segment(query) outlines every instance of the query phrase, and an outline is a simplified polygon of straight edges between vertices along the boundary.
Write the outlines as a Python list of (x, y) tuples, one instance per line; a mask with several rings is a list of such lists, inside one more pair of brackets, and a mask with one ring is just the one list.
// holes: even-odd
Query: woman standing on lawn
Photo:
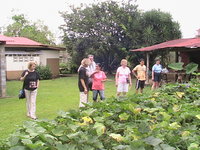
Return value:
[(153, 80), (152, 90), (157, 89), (159, 87), (161, 80), (162, 65), (160, 64), (160, 60), (158, 59), (157, 58), (156, 63), (152, 68), (152, 82)]
[(34, 62), (29, 62), (28, 65), (28, 70), (25, 70), (22, 74), (20, 80), (23, 81), (24, 81), (24, 86), (26, 101), (27, 112), (27, 116), (33, 119), (37, 119), (35, 112), (36, 114), (36, 102), (37, 90), (39, 86), (39, 81), (40, 77), (38, 73), (35, 71), (36, 65), (36, 63)]
[(91, 77), (93, 81), (92, 87), (93, 93), (93, 99), (96, 103), (98, 95), (99, 94), (101, 100), (104, 100), (105, 99), (104, 90), (104, 82), (105, 82), (107, 78), (104, 72), (102, 71), (101, 70), (101, 66), (98, 62), (96, 65), (96, 69), (92, 75), (91, 76)]
[(89, 59), (88, 58), (84, 58), (81, 62), (82, 65), (81, 66), (78, 72), (78, 85), (80, 93), (80, 102), (79, 107), (84, 107), (84, 103), (87, 103), (88, 101), (88, 89), (89, 91), (88, 84), (88, 80), (89, 78), (87, 74), (87, 69), (86, 69), (90, 64), (91, 63)]
[(121, 61), (121, 65), (117, 70), (116, 74), (115, 79), (117, 90), (117, 96), (121, 96), (120, 95), (122, 92), (124, 97), (128, 91), (129, 85), (132, 86), (131, 76), (130, 72), (131, 73), (130, 69), (127, 66), (127, 61), (126, 59), (122, 59)]

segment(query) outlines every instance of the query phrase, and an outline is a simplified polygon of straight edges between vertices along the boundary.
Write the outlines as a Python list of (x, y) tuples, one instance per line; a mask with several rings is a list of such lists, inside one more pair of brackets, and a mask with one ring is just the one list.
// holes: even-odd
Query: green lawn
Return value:
[[(40, 87), (38, 91), (37, 102), (37, 117), (40, 119), (52, 119), (57, 116), (58, 111), (67, 111), (71, 109), (77, 109), (79, 104), (79, 93), (77, 85), (77, 76), (73, 76), (71, 77), (65, 77), (52, 80), (40, 81)], [(7, 81), (7, 94), (10, 98), (0, 99), (0, 139), (4, 139), (17, 128), (18, 125), (22, 125), (23, 121), (30, 120), (26, 116), (25, 100), (19, 100), (17, 96), (18, 92), (22, 85), (22, 82), (18, 81)], [(105, 96), (107, 97), (116, 96), (116, 88), (114, 84), (114, 79), (111, 77), (109, 81), (106, 82), (105, 89)], [(134, 87), (129, 92), (129, 94), (134, 94)], [(90, 91), (90, 101), (92, 101), (92, 94)], [(145, 92), (146, 92), (150, 89), (146, 87)]]

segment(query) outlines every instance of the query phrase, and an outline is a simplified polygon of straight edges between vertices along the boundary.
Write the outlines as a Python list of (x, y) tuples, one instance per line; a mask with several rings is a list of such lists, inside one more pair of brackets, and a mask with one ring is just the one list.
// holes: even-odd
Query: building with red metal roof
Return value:
[(59, 74), (59, 53), (61, 50), (65, 50), (65, 48), (53, 46), (46, 45), (29, 39), (24, 37), (9, 37), (2, 35), (0, 35), (0, 41), (4, 42), (5, 46), (5, 50), (6, 68), (6, 78), (10, 80), (11, 79), (19, 79), (20, 76), (23, 70), (27, 69), (27, 65), (29, 61), (35, 61), (40, 65), (46, 66), (47, 65), (49, 66), (52, 72), (53, 76), (58, 76)]
[(189, 63), (189, 62), (193, 62), (198, 64), (200, 68), (200, 37), (196, 37), (198, 38), (179, 39), (169, 41), (154, 45), (142, 48), (130, 50), (133, 52), (146, 52), (147, 60), (147, 68), (149, 68), (149, 61), (150, 53), (148, 52), (161, 51), (172, 51), (176, 52), (176, 61), (183, 62), (185, 65)]
[(173, 49), (178, 48), (200, 48), (200, 38), (190, 38), (188, 39), (178, 39), (169, 41), (154, 45), (143, 48), (135, 49), (130, 51), (136, 52), (137, 51), (153, 51), (157, 50), (173, 48)]

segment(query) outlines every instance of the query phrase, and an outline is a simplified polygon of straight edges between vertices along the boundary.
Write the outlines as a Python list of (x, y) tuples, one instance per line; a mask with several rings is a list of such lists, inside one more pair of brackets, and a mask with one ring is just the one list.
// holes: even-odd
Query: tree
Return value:
[[(149, 46), (176, 39), (181, 38), (181, 33), (179, 23), (175, 21), (173, 21), (171, 14), (157, 10), (152, 10), (142, 13), (141, 24), (143, 29), (142, 38), (143, 43), (142, 46)], [(167, 61), (167, 57), (169, 52), (167, 51), (156, 51), (152, 53), (150, 59), (150, 66), (154, 64), (152, 63), (155, 63), (155, 57), (166, 56), (161, 58), (166, 61), (161, 62), (165, 65), (166, 65)]]
[[(126, 58), (128, 55), (130, 59), (135, 60), (135, 54), (133, 55), (129, 53), (129, 49), (137, 48), (148, 45), (157, 43), (165, 40), (175, 38), (177, 35), (173, 33), (180, 33), (178, 26), (172, 26), (173, 22), (171, 18), (166, 18), (158, 19), (153, 16), (151, 17), (158, 22), (153, 23), (148, 20), (148, 13), (143, 13), (137, 9), (137, 5), (132, 4), (132, 1), (122, 2), (107, 1), (103, 2), (84, 7), (71, 7), (72, 12), (61, 12), (63, 19), (64, 17), (65, 24), (59, 27), (63, 30), (64, 35), (63, 40), (67, 47), (68, 52), (72, 57), (73, 62), (79, 66), (81, 59), (90, 53), (94, 54), (98, 62), (103, 62), (105, 67), (106, 71), (110, 71), (116, 68), (122, 58)], [(156, 33), (162, 31), (164, 32), (162, 37)], [(165, 24), (168, 19), (171, 19), (167, 25), (165, 27)], [(155, 26), (160, 24), (164, 25), (160, 28)], [(155, 13), (161, 13), (160, 11), (155, 11)], [(171, 34), (175, 36), (167, 36)], [(163, 13), (162, 17), (166, 14)], [(150, 11), (150, 15), (152, 14)]]
[(25, 18), (24, 14), (19, 14), (21, 15), (15, 15), (12, 17), (13, 23), (7, 26), (5, 30), (4, 35), (10, 36), (25, 37), (26, 37), (33, 40), (41, 43), (50, 45), (53, 44), (54, 46), (54, 39), (53, 35), (50, 31), (46, 25), (44, 25), (42, 21), (33, 22), (33, 23), (29, 21)]

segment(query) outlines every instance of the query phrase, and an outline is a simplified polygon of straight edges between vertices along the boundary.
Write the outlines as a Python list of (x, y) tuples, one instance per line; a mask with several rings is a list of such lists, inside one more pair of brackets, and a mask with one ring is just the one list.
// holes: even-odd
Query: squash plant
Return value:
[(62, 112), (53, 120), (47, 120), (27, 121), (0, 146), (2, 150), (10, 149), (11, 150), (200, 150), (200, 83), (198, 79), (187, 84), (168, 84), (158, 91), (149, 95), (133, 95), (128, 97), (117, 99), (113, 97), (101, 102), (90, 104), (86, 104), (86, 107), (76, 110), (72, 110), (68, 112)]

